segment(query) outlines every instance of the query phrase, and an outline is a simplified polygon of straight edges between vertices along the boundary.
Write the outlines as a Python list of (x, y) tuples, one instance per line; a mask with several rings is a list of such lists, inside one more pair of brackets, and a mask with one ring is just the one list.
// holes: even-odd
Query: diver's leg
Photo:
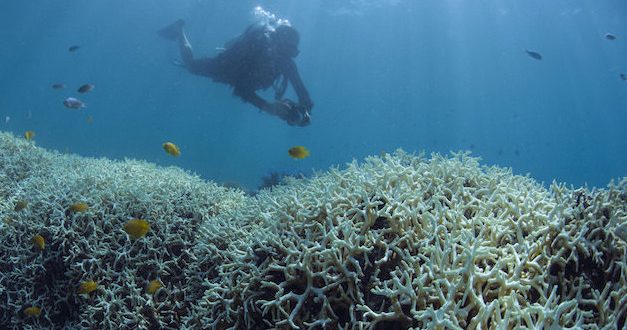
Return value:
[(181, 29), (180, 35), (178, 39), (179, 47), (181, 55), (183, 62), (188, 69), (188, 70), (193, 71), (192, 69), (195, 65), (193, 53), (193, 49), (183, 30)]
[(193, 49), (191, 45), (184, 32), (181, 32), (181, 35), (179, 39), (179, 46), (180, 52), (185, 68), (191, 73), (197, 75), (213, 78), (215, 74), (215, 66), (214, 62), (212, 58), (204, 57), (195, 59), (193, 53)]
[(182, 59), (186, 67), (189, 68), (193, 61), (193, 50), (191, 45), (185, 34), (184, 29), (185, 22), (181, 18), (175, 22), (158, 31), (158, 34), (163, 38), (169, 40), (178, 42), (179, 47)]
[(198, 75), (211, 77), (213, 76), (214, 66), (211, 58), (206, 58), (194, 59), (193, 49), (184, 31), (185, 22), (181, 19), (177, 20), (177, 21), (158, 31), (158, 34), (165, 39), (177, 42), (180, 52), (183, 64), (188, 71), (194, 74)]

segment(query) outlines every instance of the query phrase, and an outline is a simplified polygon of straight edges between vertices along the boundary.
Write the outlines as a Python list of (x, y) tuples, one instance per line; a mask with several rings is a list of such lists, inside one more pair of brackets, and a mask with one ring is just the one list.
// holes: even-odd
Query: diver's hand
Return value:
[(307, 101), (296, 104), (292, 102), (292, 109), (299, 113), (299, 119), (296, 123), (296, 125), (301, 127), (308, 126), (311, 122), (311, 108), (313, 107), (313, 103), (311, 101), (307, 100)]
[(297, 103), (289, 99), (285, 99), (281, 101), (286, 104), (290, 107), (291, 113), (287, 121), (289, 125), (302, 127), (310, 125), (311, 119), (310, 112), (313, 105), (310, 101)]
[(310, 112), (304, 112), (301, 119), (296, 125), (303, 127), (308, 126), (311, 122), (311, 117), (309, 113)]
[(314, 103), (310, 100), (306, 100), (302, 102), (300, 102), (298, 106), (304, 110), (301, 110), (305, 112), (308, 114), (312, 113), (311, 112), (312, 107), (313, 109)]
[(309, 125), (311, 120), (308, 109), (305, 108), (288, 99), (284, 99), (286, 100), (276, 101), (271, 103), (267, 103), (262, 109), (264, 111), (272, 115), (278, 116), (280, 118), (286, 121), (289, 125), (294, 126), (299, 126), (303, 127)]

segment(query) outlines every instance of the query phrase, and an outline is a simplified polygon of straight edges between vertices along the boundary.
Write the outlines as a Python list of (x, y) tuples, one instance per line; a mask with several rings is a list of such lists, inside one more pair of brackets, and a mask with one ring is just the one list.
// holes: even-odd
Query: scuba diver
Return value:
[[(296, 64), (293, 59), (298, 55), (299, 33), (284, 20), (274, 25), (261, 22), (252, 24), (239, 36), (225, 45), (225, 49), (213, 58), (208, 57), (194, 58), (191, 45), (184, 32), (184, 20), (179, 20), (159, 31), (159, 35), (168, 40), (177, 41), (185, 68), (192, 74), (208, 77), (214, 81), (230, 85), (234, 89), (233, 93), (244, 101), (252, 104), (262, 111), (285, 120), (290, 126), (306, 126), (310, 124), (310, 114), (313, 104), (298, 72)], [(268, 89), (271, 85), (275, 91), (274, 101), (268, 101), (259, 96), (255, 91)], [(298, 97), (298, 103), (283, 97), (289, 81)]]

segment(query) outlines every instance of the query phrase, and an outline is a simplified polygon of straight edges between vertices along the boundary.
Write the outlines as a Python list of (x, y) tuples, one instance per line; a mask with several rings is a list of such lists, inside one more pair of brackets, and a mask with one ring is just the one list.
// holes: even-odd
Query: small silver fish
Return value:
[(531, 57), (537, 60), (542, 60), (542, 55), (540, 53), (533, 51), (529, 50), (525, 50), (526, 53)]
[(627, 81), (627, 74), (623, 73), (620, 73), (620, 77), (623, 81)]
[(54, 85), (53, 83), (51, 87), (54, 89), (61, 90), (59, 89), (64, 89), (66, 86), (62, 83), (55, 83)]
[(86, 106), (86, 104), (80, 100), (72, 97), (69, 97), (63, 101), (64, 106), (71, 109), (78, 109), (85, 108)]
[(617, 38), (616, 36), (610, 33), (606, 33), (605, 36), (606, 39), (611, 40), (616, 40)]

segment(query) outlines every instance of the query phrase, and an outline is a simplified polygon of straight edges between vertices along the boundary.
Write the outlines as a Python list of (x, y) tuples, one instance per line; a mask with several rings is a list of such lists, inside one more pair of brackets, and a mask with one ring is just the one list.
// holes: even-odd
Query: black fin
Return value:
[(182, 30), (185, 24), (185, 20), (180, 19), (175, 22), (158, 31), (158, 35), (165, 39), (169, 40), (174, 41), (178, 40), (182, 33)]

